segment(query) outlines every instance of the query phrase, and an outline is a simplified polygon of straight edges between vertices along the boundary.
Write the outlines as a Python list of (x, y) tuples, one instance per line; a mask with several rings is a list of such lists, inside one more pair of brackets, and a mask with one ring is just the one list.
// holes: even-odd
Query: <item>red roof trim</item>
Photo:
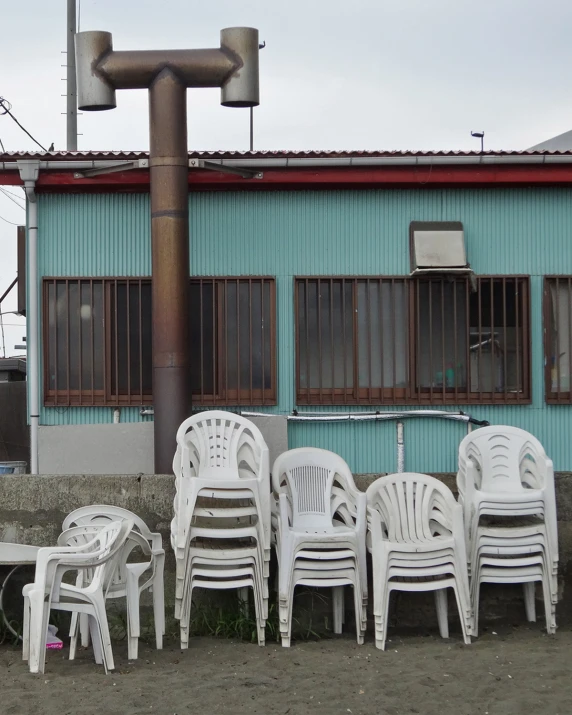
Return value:
[[(562, 186), (572, 185), (572, 163), (530, 164), (464, 164), (460, 162), (454, 164), (396, 165), (351, 167), (335, 166), (263, 168), (263, 179), (245, 179), (236, 175), (204, 170), (190, 170), (189, 175), (189, 190), (270, 190), (364, 188), (422, 188), (555, 185)], [(90, 193), (115, 191), (144, 192), (149, 191), (149, 172), (145, 168), (99, 175), (90, 178), (74, 179), (74, 170), (41, 170), (36, 188), (40, 192), (59, 192)], [(0, 185), (21, 185), (18, 171), (0, 171)]]

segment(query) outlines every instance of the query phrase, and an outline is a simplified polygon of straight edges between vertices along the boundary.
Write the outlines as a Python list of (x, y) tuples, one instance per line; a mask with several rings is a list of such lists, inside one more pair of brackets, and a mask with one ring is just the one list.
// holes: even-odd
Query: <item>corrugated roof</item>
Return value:
[[(509, 157), (543, 155), (572, 155), (572, 150), (560, 151), (528, 150), (504, 150), (471, 151), (455, 150), (438, 150), (426, 151), (404, 150), (393, 151), (373, 150), (273, 150), (251, 151), (189, 151), (189, 158), (214, 158), (218, 159), (243, 158), (300, 158), (379, 157), (414, 157), (449, 156), (454, 157), (503, 156)], [(28, 151), (0, 153), (0, 161), (7, 161), (19, 159), (68, 160), (76, 159), (103, 160), (135, 160), (149, 157), (149, 151), (92, 151), (60, 151), (42, 152)]]

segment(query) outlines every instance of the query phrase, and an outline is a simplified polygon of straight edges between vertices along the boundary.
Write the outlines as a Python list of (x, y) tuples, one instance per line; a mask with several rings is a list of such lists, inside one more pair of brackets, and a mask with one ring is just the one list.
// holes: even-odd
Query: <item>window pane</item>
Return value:
[(510, 278), (480, 278), (478, 282), (478, 291), (470, 295), (470, 328), (469, 332), (470, 348), (470, 392), (507, 392), (512, 393), (523, 390), (523, 351), (522, 347), (523, 325), (523, 312), (518, 279)]
[(302, 280), (298, 282), (298, 308), (299, 380), (301, 389), (351, 389), (353, 385), (353, 349), (352, 280)]
[(91, 390), (100, 391), (104, 389), (104, 344), (103, 327), (104, 323), (103, 298), (103, 282), (81, 281), (81, 290), (80, 321), (81, 343), (81, 389), (87, 391)]
[(549, 312), (550, 318), (550, 354), (546, 356), (550, 369), (549, 392), (570, 392), (570, 369), (571, 365), (570, 356), (572, 349), (572, 287), (570, 278), (557, 278), (550, 280)]
[(150, 282), (114, 282), (110, 288), (111, 342), (111, 394), (116, 395), (150, 394), (152, 385), (151, 300), (151, 286)]
[(58, 280), (47, 283), (46, 297), (47, 303), (45, 317), (47, 324), (47, 388), (52, 391), (76, 393), (80, 390), (84, 391), (99, 391), (103, 390), (104, 374), (103, 301), (103, 285), (101, 281), (78, 280), (74, 281)]
[(190, 288), (190, 329), (191, 351), (190, 361), (191, 367), (191, 385), (193, 394), (213, 395), (215, 391), (216, 373), (216, 321), (215, 298), (215, 285), (213, 281), (205, 281), (201, 283), (192, 281)]
[(467, 349), (466, 282), (461, 281), (438, 279), (434, 280), (420, 281), (417, 285), (417, 346), (416, 363), (419, 386), (427, 389), (444, 390), (466, 390), (467, 380)]
[(378, 388), (405, 387), (407, 380), (407, 366), (406, 343), (407, 320), (406, 287), (404, 282), (370, 280), (357, 282), (357, 301), (359, 373), (359, 386), (365, 388)]

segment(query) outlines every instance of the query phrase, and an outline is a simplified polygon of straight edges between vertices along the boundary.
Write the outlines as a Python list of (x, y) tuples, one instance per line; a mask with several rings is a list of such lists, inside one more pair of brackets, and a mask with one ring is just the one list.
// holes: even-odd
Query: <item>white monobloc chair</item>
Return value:
[[(93, 539), (79, 546), (41, 548), (38, 553), (34, 583), (24, 586), (23, 659), (29, 661), (30, 673), (43, 673), (45, 668), (46, 642), (49, 615), (51, 610), (63, 610), (87, 615), (96, 663), (103, 663), (106, 672), (115, 669), (105, 606), (105, 594), (112, 580), (117, 564), (117, 558), (133, 526), (133, 521), (125, 520), (111, 523), (98, 530)], [(64, 583), (62, 578), (68, 571), (89, 572), (88, 585), (80, 586)]]
[(343, 588), (347, 585), (353, 586), (358, 644), (363, 642), (366, 625), (367, 583), (365, 540), (366, 524), (366, 496), (356, 488), (350, 469), (344, 460), (335, 453), (315, 448), (300, 448), (287, 451), (277, 458), (272, 468), (272, 479), (275, 502), (273, 522), (279, 571), (279, 605), (282, 646), (290, 646), (293, 596), (296, 585), (333, 588), (334, 632), (341, 633), (343, 620)]
[[(81, 531), (71, 532), (72, 527), (90, 527), (97, 529), (115, 520), (132, 520), (133, 527), (122, 550), (114, 576), (106, 594), (107, 599), (126, 598), (127, 610), (127, 625), (128, 659), (133, 660), (138, 658), (138, 643), (140, 635), (140, 595), (147, 590), (152, 594), (156, 645), (157, 649), (162, 649), (165, 629), (164, 580), (164, 568), (165, 554), (160, 533), (152, 532), (142, 519), (129, 510), (111, 505), (89, 505), (75, 510), (66, 517), (62, 525), (63, 532), (57, 543), (65, 544), (72, 536), (77, 543), (81, 543)], [(77, 637), (77, 616), (73, 615), (70, 632), (71, 639), (70, 658), (74, 656)], [(79, 620), (83, 621), (82, 636), (82, 644), (85, 648), (89, 643), (89, 632), (84, 618)], [(138, 555), (140, 560), (133, 560)]]
[(370, 485), (366, 493), (368, 509), (368, 547), (372, 556), (376, 648), (385, 649), (390, 595), (392, 591), (434, 591), (441, 637), (448, 637), (447, 608), (447, 588), (451, 587), (455, 593), (464, 641), (470, 643), (472, 619), (461, 508), (448, 488), (435, 478), (420, 473), (399, 473), (380, 478)]
[(181, 424), (177, 434), (177, 449), (173, 463), (176, 487), (173, 519), (171, 525), (171, 541), (176, 557), (176, 593), (175, 614), (181, 621), (181, 647), (187, 648), (193, 588), (238, 589), (241, 600), (246, 600), (249, 587), (253, 589), (259, 644), (264, 645), (264, 629), (268, 611), (268, 580), (270, 553), (270, 481), (268, 448), (258, 428), (249, 420), (229, 412), (214, 410), (194, 415)]
[(481, 428), (470, 433), (460, 442), (457, 481), (460, 502), (463, 506), (469, 571), (471, 576), (471, 591), (475, 620), (475, 635), (478, 628), (479, 585), (484, 582), (499, 583), (523, 583), (527, 620), (536, 621), (534, 585), (536, 581), (542, 582), (548, 633), (555, 631), (555, 606), (557, 601), (558, 545), (553, 466), (540, 442), (530, 433), (515, 427), (495, 425)]

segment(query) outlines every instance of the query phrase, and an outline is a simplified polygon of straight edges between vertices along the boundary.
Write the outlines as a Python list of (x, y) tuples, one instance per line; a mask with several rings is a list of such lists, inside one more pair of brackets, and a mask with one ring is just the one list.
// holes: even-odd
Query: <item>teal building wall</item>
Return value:
[[(293, 284), (294, 275), (407, 275), (409, 271), (409, 224), (411, 220), (463, 221), (468, 258), (477, 274), (522, 274), (531, 275), (532, 404), (520, 406), (454, 406), (492, 423), (517, 425), (532, 432), (544, 443), (558, 470), (572, 470), (572, 406), (547, 406), (544, 401), (543, 369), (542, 282), (545, 274), (572, 274), (572, 189), (550, 187), (506, 189), (444, 189), (216, 192), (190, 193), (190, 275), (271, 275), (277, 278), (277, 307), (278, 405), (264, 411), (288, 414), (296, 407)], [(41, 276), (139, 276), (151, 273), (149, 210), (148, 194), (115, 193), (111, 194), (52, 194), (39, 196), (39, 264)], [(289, 423), (289, 447), (308, 445), (334, 450), (344, 457), (355, 472), (393, 471), (396, 467), (394, 421), (370, 423)], [(456, 445), (467, 430), (464, 424), (434, 419), (411, 419), (405, 422), (406, 464), (407, 471), (456, 471)], [(41, 425), (104, 423), (113, 421), (113, 408), (41, 408)], [(144, 421), (137, 408), (122, 408), (122, 421)]]

